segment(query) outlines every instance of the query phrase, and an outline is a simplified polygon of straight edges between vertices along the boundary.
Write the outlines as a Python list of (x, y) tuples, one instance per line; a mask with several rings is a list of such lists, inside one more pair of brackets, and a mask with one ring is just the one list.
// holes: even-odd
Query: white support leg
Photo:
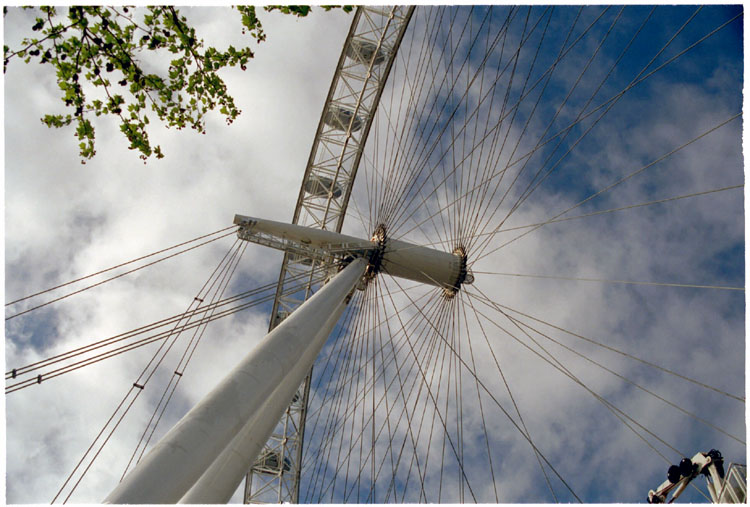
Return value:
[[(232, 460), (233, 446), (245, 443), (244, 431), (250, 420), (253, 427), (263, 428), (278, 421), (279, 413), (263, 412), (264, 406), (273, 394), (286, 394), (285, 386), (300, 383), (311, 367), (327, 336), (322, 330), (333, 327), (347, 298), (364, 273), (366, 262), (362, 259), (356, 259), (263, 339), (212, 391), (181, 419), (107, 497), (104, 503), (177, 503), (207, 471), (221, 468)], [(210, 472), (203, 484), (210, 484), (214, 472)]]
[[(293, 397), (346, 307), (346, 303), (342, 302), (338, 308), (334, 310), (326, 323), (311, 341), (309, 348), (300, 362), (308, 366), (305, 370), (297, 368), (283, 379), (282, 383), (275, 389), (258, 413), (247, 424), (186, 494), (182, 498), (179, 503), (196, 504), (216, 504), (228, 502), (246, 474), (248, 469), (253, 465)], [(288, 318), (293, 318), (299, 310)], [(283, 462), (278, 465), (283, 468)]]

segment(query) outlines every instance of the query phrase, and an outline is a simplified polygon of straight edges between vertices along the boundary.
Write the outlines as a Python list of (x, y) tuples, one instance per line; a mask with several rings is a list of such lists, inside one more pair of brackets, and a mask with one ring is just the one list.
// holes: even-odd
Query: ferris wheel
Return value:
[[(442, 6), (434, 7), (359, 7), (354, 15), (322, 112), (290, 225), (237, 213), (231, 233), (240, 241), (216, 271), (216, 288), (229, 278), (248, 242), (284, 251), (278, 282), (251, 292), (243, 305), (272, 304), (269, 339), (288, 331), (296, 338), (293, 364), (283, 367), (301, 377), (262, 375), (269, 396), (258, 399), (251, 432), (243, 429), (221, 445), (217, 455), (200, 455), (206, 465), (194, 481), (175, 485), (175, 500), (208, 502), (234, 493), (240, 469), (246, 502), (345, 503), (638, 501), (672, 464), (703, 449), (721, 449), (727, 458), (740, 460), (746, 453), (744, 375), (743, 167), (741, 149), (741, 64), (729, 50), (740, 40), (741, 8), (715, 6), (660, 7)], [(143, 490), (138, 473), (165, 490), (165, 479), (136, 462), (149, 463), (146, 442), (117, 491)], [(208, 292), (199, 294), (190, 310), (199, 323), (168, 322), (181, 330), (199, 329), (221, 311), (222, 293), (208, 307)], [(16, 377), (32, 370), (14, 369), (5, 374), (12, 391), (42, 383), (50, 378), (36, 373), (22, 384)], [(305, 362), (307, 341), (318, 343), (312, 368)], [(323, 312), (307, 302), (334, 299)], [(700, 501), (700, 490), (684, 492)], [(247, 447), (255, 453), (238, 458)]]

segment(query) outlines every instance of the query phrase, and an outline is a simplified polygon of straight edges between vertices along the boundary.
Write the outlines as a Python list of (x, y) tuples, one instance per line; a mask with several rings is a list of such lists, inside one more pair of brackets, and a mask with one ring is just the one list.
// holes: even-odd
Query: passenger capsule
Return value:
[(338, 199), (342, 194), (342, 188), (331, 179), (324, 176), (312, 176), (306, 181), (304, 186), (307, 193), (314, 197), (328, 197), (330, 192), (332, 193), (332, 197)]
[(348, 129), (351, 122), (351, 131), (354, 132), (358, 131), (363, 126), (363, 121), (360, 117), (355, 115), (353, 111), (349, 109), (335, 105), (330, 105), (324, 117), (324, 123), (333, 128), (338, 130), (345, 131)]
[(294, 263), (299, 263), (308, 266), (312, 266), (313, 262), (312, 258), (298, 254), (290, 253), (289, 256), (289, 262)]
[(374, 43), (369, 41), (358, 39), (353, 39), (347, 48), (346, 53), (348, 57), (364, 65), (369, 65), (372, 60), (373, 65), (378, 65), (385, 61), (386, 57), (386, 53)]
[[(279, 462), (280, 458), (279, 453), (269, 450), (258, 459), (255, 466), (260, 469), (259, 472), (273, 474), (277, 474), (280, 470)], [(291, 467), (291, 462), (288, 457), (284, 457), (282, 473), (290, 471)]]

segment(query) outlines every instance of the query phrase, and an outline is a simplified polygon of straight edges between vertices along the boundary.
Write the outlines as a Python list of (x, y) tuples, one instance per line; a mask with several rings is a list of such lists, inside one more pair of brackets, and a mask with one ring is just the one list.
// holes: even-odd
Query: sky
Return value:
[[(499, 231), (547, 221), (627, 175), (644, 170), (561, 216), (576, 216), (739, 185), (744, 182), (740, 117), (660, 161), (662, 157), (742, 111), (742, 18), (631, 88), (610, 109), (606, 101), (738, 13), (738, 7), (706, 6), (659, 52), (697, 8), (658, 6), (620, 62), (620, 54), (649, 13), (650, 6), (583, 8), (530, 9), (417, 9), (382, 98), (356, 182), (344, 232), (368, 238), (380, 219), (401, 239), (446, 250), (465, 245), (476, 282), (445, 301), (438, 290), (382, 276), (357, 297), (316, 364), (311, 411), (340, 426), (309, 426), (308, 456), (313, 472), (302, 480), (305, 501), (366, 501), (373, 464), (360, 458), (361, 444), (373, 450), (376, 462), (388, 463), (402, 446), (394, 495), (402, 502), (423, 501), (420, 474), (428, 501), (528, 502), (575, 501), (558, 476), (587, 502), (639, 502), (664, 479), (668, 465), (699, 451), (720, 449), (728, 461), (745, 462), (746, 446), (687, 415), (686, 411), (745, 441), (745, 404), (559, 331), (571, 331), (744, 399), (744, 291), (598, 282), (589, 279), (744, 287), (744, 191), (740, 188), (546, 225), (508, 244), (527, 229)], [(5, 294), (11, 300), (229, 226), (235, 213), (283, 221), (290, 220), (313, 138), (352, 15), (316, 12), (304, 20), (267, 13), (262, 19), (268, 36), (245, 71), (227, 70), (223, 76), (243, 115), (228, 127), (217, 114), (208, 118), (207, 134), (154, 128), (152, 135), (167, 157), (142, 163), (111, 123), (97, 122), (97, 157), (81, 165), (72, 131), (47, 129), (37, 118), (59, 108), (54, 75), (41, 66), (12, 62), (5, 76)], [(6, 500), (11, 503), (49, 503), (156, 349), (153, 344), (6, 396)], [(6, 322), (5, 371), (184, 312), (235, 240), (231, 236)], [(267, 303), (209, 324), (156, 435), (163, 434), (266, 334), (269, 310)], [(162, 391), (146, 389), (71, 497), (74, 502), (98, 502), (115, 486)], [(238, 16), (229, 9), (188, 8), (183, 11), (209, 45), (255, 44), (242, 35)], [(234, 294), (276, 282), (281, 254), (250, 244), (239, 263), (227, 293)], [(354, 388), (319, 408), (341, 375), (372, 386), (364, 359), (376, 344), (386, 343), (374, 365), (383, 372), (358, 406)], [(602, 397), (653, 433), (645, 435), (665, 460), (594, 397)], [(12, 9), (5, 23), (5, 43), (19, 39), (31, 15)], [(519, 434), (520, 412), (533, 442), (547, 461), (553, 497), (527, 440)], [(382, 502), (389, 489), (389, 470), (376, 480), (375, 499)], [(348, 472), (323, 495), (316, 489), (344, 465)], [(358, 467), (364, 493), (351, 493), (350, 467)], [(506, 222), (502, 219), (526, 188), (535, 189)], [(527, 164), (515, 162), (502, 177), (486, 177), (531, 151)], [(571, 128), (569, 136), (552, 137), (603, 103), (607, 104)], [(556, 65), (564, 41), (577, 41)], [(356, 452), (342, 451), (360, 431)], [(580, 384), (550, 365), (557, 360)], [(168, 366), (153, 381), (166, 383)], [(355, 416), (331, 409), (350, 406)], [(31, 307), (26, 301), (5, 314)], [(450, 350), (463, 350), (461, 364)]]

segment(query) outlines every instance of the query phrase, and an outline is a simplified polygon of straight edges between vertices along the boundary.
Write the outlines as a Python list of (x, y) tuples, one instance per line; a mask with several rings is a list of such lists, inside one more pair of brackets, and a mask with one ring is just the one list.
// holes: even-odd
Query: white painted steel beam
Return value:
[(233, 223), (242, 227), (238, 234), (241, 239), (248, 239), (249, 235), (257, 233), (265, 233), (276, 237), (282, 240), (287, 240), (311, 247), (331, 252), (374, 248), (375, 244), (371, 241), (354, 237), (331, 231), (293, 224), (280, 222), (254, 217), (239, 215), (235, 215)]
[[(253, 443), (245, 440), (245, 430), (271, 428), (280, 416), (279, 412), (262, 410), (276, 407), (277, 403), (266, 404), (274, 394), (286, 395), (290, 385), (297, 387), (308, 372), (353, 290), (363, 275), (366, 265), (365, 260), (357, 259), (350, 264), (271, 332), (207, 395), (174, 426), (107, 497), (104, 503), (177, 503), (207, 471), (206, 480), (199, 482), (207, 489), (191, 493), (188, 499), (213, 489), (222, 494), (229, 480), (223, 480), (213, 488), (215, 472), (234, 462), (233, 453), (245, 444), (255, 448)], [(292, 392), (283, 402), (288, 403)]]
[[(278, 421), (282, 416), (322, 347), (346, 307), (346, 301), (341, 301), (338, 308), (333, 310), (328, 320), (311, 340), (305, 353), (299, 362), (303, 367), (298, 366), (285, 377), (260, 409), (248, 422), (227, 447), (179, 502), (190, 504), (208, 504), (227, 503), (260, 453)], [(297, 320), (298, 310), (286, 322)]]
[(458, 255), (397, 240), (387, 240), (382, 265), (382, 270), (394, 277), (404, 278), (414, 281), (447, 289), (452, 289), (458, 284), (462, 266), (462, 258)]
[[(235, 214), (234, 224), (242, 226), (237, 235), (243, 240), (254, 241), (267, 246), (275, 246), (271, 238), (276, 238), (277, 248), (302, 252), (308, 247), (308, 255), (312, 258), (318, 258), (319, 252), (360, 257), (381, 247), (379, 243), (342, 234), (336, 232)], [(462, 256), (401, 241), (386, 238), (382, 254), (382, 270), (391, 275), (447, 289), (455, 287), (462, 281), (461, 272), (464, 268)]]

